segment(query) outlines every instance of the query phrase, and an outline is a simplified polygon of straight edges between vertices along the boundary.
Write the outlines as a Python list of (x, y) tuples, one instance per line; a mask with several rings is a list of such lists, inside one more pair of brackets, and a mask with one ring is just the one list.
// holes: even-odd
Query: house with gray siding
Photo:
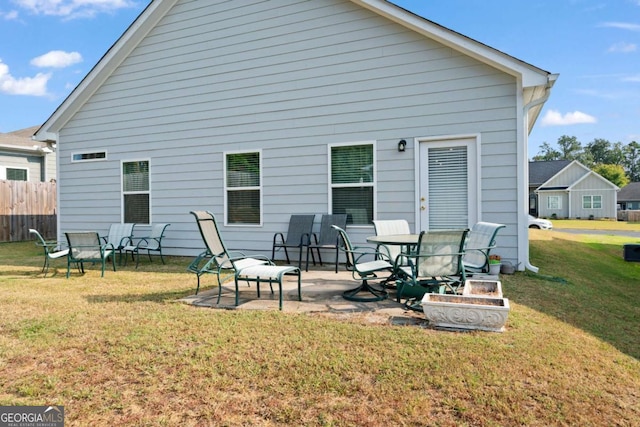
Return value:
[(36, 182), (47, 182), (56, 178), (56, 160), (54, 152), (55, 146), (51, 143), (34, 141), (31, 137), (40, 126), (37, 126), (6, 133), (0, 133), (0, 179), (5, 180), (12, 180)]
[(626, 185), (619, 191), (617, 196), (618, 204), (621, 210), (640, 210), (640, 182), (631, 182)]
[(615, 219), (617, 214), (617, 193), (620, 189), (614, 184), (577, 161), (572, 161), (547, 180), (535, 190), (538, 201), (538, 215), (547, 218), (598, 219), (606, 218)]
[(286, 231), (290, 214), (325, 213), (348, 213), (348, 232), (357, 245), (374, 233), (373, 219), (407, 219), (413, 231), (468, 227), (481, 220), (507, 224), (499, 234), (497, 252), (521, 269), (530, 268), (528, 249), (528, 136), (558, 76), (382, 0), (291, 0), (241, 1), (154, 0), (35, 134), (39, 140), (56, 142), (59, 170), (59, 232), (93, 229), (104, 233), (112, 222), (171, 223), (164, 242), (167, 254), (192, 256), (204, 248), (190, 211), (206, 209), (217, 215), (226, 244), (232, 249), (268, 254), (274, 233)]

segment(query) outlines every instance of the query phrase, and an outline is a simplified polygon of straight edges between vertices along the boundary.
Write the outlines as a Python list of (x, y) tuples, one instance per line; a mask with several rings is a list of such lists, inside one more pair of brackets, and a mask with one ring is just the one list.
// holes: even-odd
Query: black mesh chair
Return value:
[[(338, 272), (338, 258), (340, 245), (339, 242), (340, 237), (338, 231), (332, 226), (336, 226), (342, 229), (346, 228), (347, 218), (347, 214), (322, 214), (319, 236), (315, 232), (312, 236), (314, 241), (307, 247), (306, 266), (306, 271), (308, 271), (309, 257), (310, 252), (313, 259), (313, 250), (314, 248), (318, 256), (318, 260), (321, 266), (322, 264), (322, 260), (320, 250), (333, 250), (335, 253), (335, 271)], [(315, 258), (313, 260), (315, 265)]]
[(301, 268), (302, 255), (304, 248), (309, 246), (315, 215), (291, 215), (286, 236), (279, 232), (273, 235), (272, 255), (271, 260), (275, 259), (275, 251), (280, 248), (284, 249), (287, 263), (288, 265), (290, 261), (288, 252), (288, 248), (297, 248), (299, 252), (298, 268)]

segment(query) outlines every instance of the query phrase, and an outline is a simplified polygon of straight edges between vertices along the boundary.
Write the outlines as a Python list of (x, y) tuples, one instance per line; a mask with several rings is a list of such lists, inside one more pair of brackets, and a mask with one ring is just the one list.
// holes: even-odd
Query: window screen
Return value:
[(135, 161), (133, 162), (124, 162), (122, 168), (124, 219), (124, 223), (134, 223), (149, 224), (150, 220), (149, 161)]
[(259, 225), (261, 222), (261, 193), (260, 152), (247, 152), (245, 153), (235, 153), (226, 155), (226, 195), (227, 209), (226, 216), (228, 224), (242, 224)]
[(27, 181), (27, 169), (23, 169), (7, 168), (6, 171), (6, 180), (23, 181)]
[(347, 224), (370, 225), (374, 216), (374, 175), (373, 144), (363, 144), (360, 145), (335, 146), (331, 148), (331, 197), (333, 214), (347, 214)]

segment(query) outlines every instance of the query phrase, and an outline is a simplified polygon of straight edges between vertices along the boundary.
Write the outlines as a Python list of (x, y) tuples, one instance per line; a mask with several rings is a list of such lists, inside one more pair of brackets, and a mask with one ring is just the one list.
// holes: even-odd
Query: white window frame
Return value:
[[(106, 161), (108, 157), (108, 154), (106, 150), (103, 150), (99, 151), (90, 151), (76, 152), (71, 154), (71, 162), (73, 163), (96, 162), (102, 161)], [(81, 156), (91, 154), (102, 154), (100, 153), (104, 153), (104, 158), (91, 158), (85, 159), (79, 158), (81, 159), (75, 159), (76, 156)]]
[[(561, 210), (562, 208), (562, 197), (559, 195), (548, 195), (547, 198), (547, 209), (552, 210)], [(553, 199), (557, 200), (557, 207), (552, 207), (551, 204), (551, 200)]]
[[(151, 158), (142, 158), (140, 159), (131, 159), (121, 160), (120, 165), (120, 175), (121, 181), (120, 185), (121, 197), (121, 220), (124, 224), (125, 218), (125, 195), (134, 194), (148, 194), (149, 205), (148, 209), (149, 223), (145, 224), (140, 223), (138, 224), (145, 225), (149, 225), (153, 223), (152, 218), (152, 195), (151, 197), (152, 180), (151, 176), (152, 170)], [(148, 191), (124, 191), (124, 177), (123, 168), (124, 164), (129, 163), (133, 163), (136, 162), (148, 162), (149, 174)]]
[(0, 167), (0, 173), (1, 171), (0, 179), (8, 180), (7, 179), (7, 169), (21, 170), (25, 170), (26, 172), (26, 181), (23, 182), (28, 182), (30, 179), (30, 173), (28, 168), (22, 167), (6, 166), (8, 167)]
[[(583, 195), (582, 198), (582, 208), (586, 210), (586, 209), (591, 210), (601, 210), (603, 205), (602, 200), (602, 195)], [(595, 207), (595, 200), (599, 198), (599, 207)], [(585, 202), (588, 198), (589, 203), (589, 207), (586, 206)]]
[[(264, 193), (263, 184), (264, 157), (261, 149), (251, 149), (247, 150), (241, 150), (227, 151), (223, 152), (223, 169), (224, 191), (224, 222), (225, 226), (236, 227), (262, 227), (264, 210), (263, 197)], [(259, 160), (259, 175), (260, 185), (253, 187), (232, 187), (232, 191), (259, 190), (259, 207), (260, 211), (259, 216), (259, 223), (255, 224), (246, 224), (230, 223), (228, 216), (228, 192), (230, 191), (227, 180), (227, 156), (235, 154), (245, 154), (248, 153), (257, 153)]]
[[(333, 213), (333, 188), (343, 188), (367, 186), (372, 187), (373, 199), (373, 219), (377, 219), (377, 149), (375, 140), (367, 140), (365, 141), (348, 142), (338, 143), (333, 143), (328, 145), (328, 160), (327, 164), (328, 170), (328, 212)], [(332, 148), (336, 147), (357, 146), (360, 145), (371, 145), (373, 153), (373, 159), (372, 182), (368, 183), (338, 184), (334, 185), (332, 182)], [(372, 227), (372, 224), (349, 224), (349, 227), (359, 228)]]

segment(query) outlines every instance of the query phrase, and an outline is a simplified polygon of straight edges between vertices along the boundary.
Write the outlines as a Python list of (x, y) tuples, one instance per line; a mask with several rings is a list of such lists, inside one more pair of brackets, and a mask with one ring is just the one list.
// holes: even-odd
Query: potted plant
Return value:
[(498, 255), (493, 254), (489, 256), (489, 273), (492, 275), (497, 275), (500, 273), (501, 263), (501, 257)]

